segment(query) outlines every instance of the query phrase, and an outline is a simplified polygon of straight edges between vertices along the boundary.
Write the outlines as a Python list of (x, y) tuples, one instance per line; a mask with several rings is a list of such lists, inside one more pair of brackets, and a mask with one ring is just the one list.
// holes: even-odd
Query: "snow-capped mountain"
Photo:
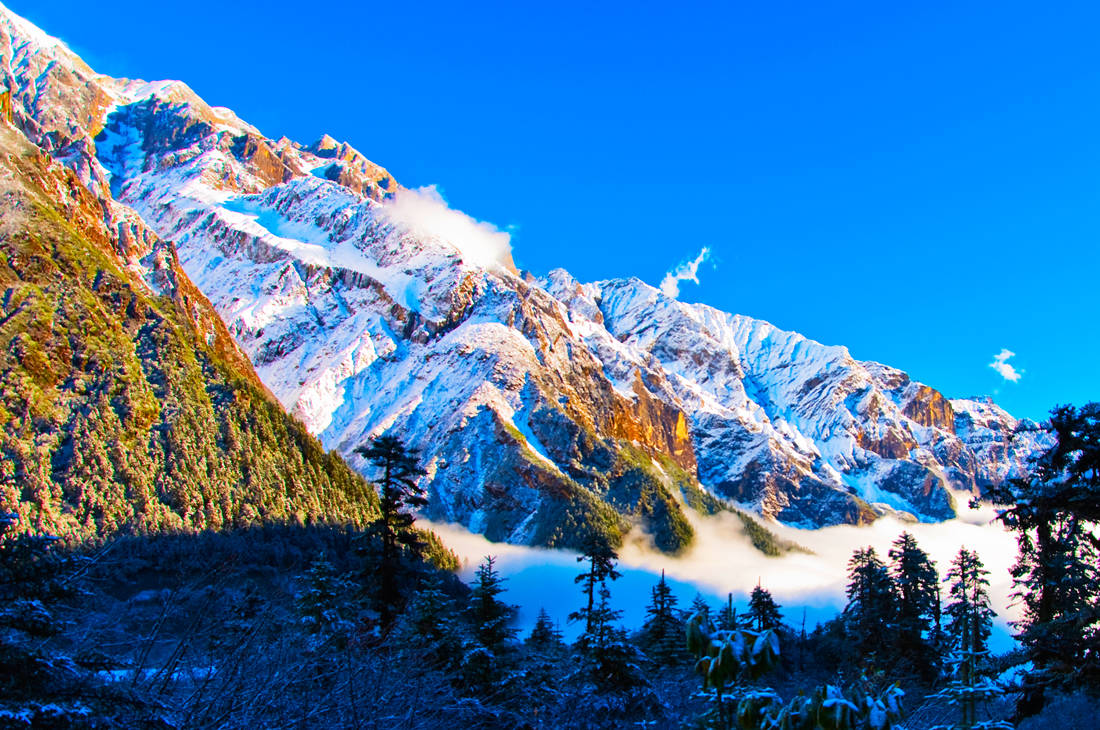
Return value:
[[(365, 469), (354, 449), (376, 435), (394, 432), (422, 451), (432, 518), (460, 522), (497, 540), (539, 544), (569, 544), (582, 524), (597, 522), (615, 531), (638, 519), (665, 549), (676, 549), (689, 538), (682, 503), (705, 504), (704, 490), (785, 522), (809, 526), (866, 522), (888, 511), (930, 521), (954, 515), (951, 488), (974, 492), (1019, 471), (1035, 443), (1008, 439), (1017, 421), (987, 400), (952, 400), (885, 365), (854, 360), (844, 347), (826, 346), (765, 322), (671, 299), (636, 278), (582, 284), (560, 269), (541, 279), (516, 271), (504, 234), (448, 208), (433, 190), (408, 190), (352, 147), (325, 136), (312, 145), (270, 139), (226, 109), (208, 106), (181, 82), (150, 83), (99, 76), (62, 44), (0, 7), (0, 76), (11, 90), (16, 123), (32, 141), (74, 169), (83, 183), (102, 197), (110, 224), (132, 219), (174, 244), (184, 271), (210, 300), (268, 388), (327, 445)], [(133, 266), (149, 253), (135, 244)]]

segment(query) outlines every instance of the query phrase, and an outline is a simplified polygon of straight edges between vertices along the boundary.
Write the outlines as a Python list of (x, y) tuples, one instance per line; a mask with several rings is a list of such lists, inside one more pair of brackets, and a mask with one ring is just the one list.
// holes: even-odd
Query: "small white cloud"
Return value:
[(488, 268), (511, 267), (510, 233), (499, 229), (493, 224), (477, 220), (458, 210), (451, 209), (435, 185), (431, 185), (413, 190), (406, 189), (400, 190), (393, 200), (386, 203), (386, 210), (390, 219), (401, 224), (418, 235), (441, 239), (458, 249), (465, 262)]
[(660, 285), (660, 289), (667, 297), (675, 299), (679, 294), (679, 281), (691, 281), (698, 285), (700, 283), (697, 275), (699, 266), (710, 257), (710, 247), (703, 247), (695, 259), (680, 263), (677, 267), (666, 274)]
[(1024, 371), (1018, 370), (1011, 364), (1006, 361), (1016, 354), (1005, 347), (994, 359), (989, 365), (993, 369), (1006, 380), (1014, 383), (1019, 381)]

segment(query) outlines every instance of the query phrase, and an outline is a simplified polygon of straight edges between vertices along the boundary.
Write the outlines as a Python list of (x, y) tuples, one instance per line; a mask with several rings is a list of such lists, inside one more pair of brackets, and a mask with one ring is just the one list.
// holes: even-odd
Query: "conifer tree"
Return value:
[(988, 496), (995, 504), (1004, 508), (997, 517), (1018, 536), (1019, 559), (1012, 572), (1018, 596), (1024, 604), (1024, 618), (1016, 624), (1019, 639), (1027, 650), (1035, 667), (1017, 709), (1019, 718), (1039, 712), (1045, 703), (1045, 687), (1051, 683), (1078, 680), (1100, 685), (1100, 609), (1097, 605), (1100, 568), (1096, 530), (1100, 520), (1100, 403), (1090, 403), (1080, 408), (1062, 406), (1055, 408), (1041, 429), (1049, 434), (1051, 445), (1031, 460), (1029, 473), (991, 489)]
[(584, 539), (582, 554), (577, 557), (578, 562), (588, 561), (589, 569), (576, 577), (574, 582), (582, 585), (585, 599), (585, 606), (569, 614), (569, 621), (583, 621), (585, 625), (584, 634), (593, 635), (596, 621), (596, 604), (599, 593), (608, 580), (617, 580), (621, 575), (614, 567), (618, 556), (605, 537), (595, 531), (590, 531)]
[(383, 627), (389, 627), (399, 611), (402, 599), (400, 581), (403, 553), (408, 552), (418, 557), (424, 547), (413, 526), (415, 518), (412, 512), (428, 503), (416, 480), (426, 472), (419, 467), (417, 451), (406, 448), (398, 438), (391, 436), (379, 436), (368, 446), (360, 446), (354, 450), (382, 471), (377, 481), (380, 493), (380, 519), (373, 525), (372, 535), (378, 539), (381, 547), (377, 566), (370, 566), (372, 575), (365, 582), (373, 581), (373, 573), (377, 574), (377, 591), (376, 598)]
[(311, 563), (306, 576), (304, 589), (297, 599), (296, 605), (302, 624), (308, 633), (315, 635), (328, 635), (339, 632), (345, 627), (346, 619), (339, 608), (350, 587), (347, 582), (337, 575), (332, 566), (322, 552)]
[(778, 630), (782, 624), (782, 616), (780, 612), (780, 606), (776, 604), (769, 591), (763, 588), (758, 584), (753, 590), (750, 596), (749, 613), (752, 624), (758, 632), (770, 629)]
[(934, 643), (938, 637), (940, 626), (940, 606), (939, 577), (934, 563), (918, 545), (914, 537), (909, 532), (903, 532), (895, 541), (888, 554), (892, 562), (890, 571), (896, 589), (896, 626), (895, 641), (900, 655), (909, 660), (924, 676), (930, 676), (935, 666), (936, 654)]
[(684, 653), (683, 646), (683, 624), (678, 618), (676, 608), (677, 600), (666, 580), (663, 570), (660, 580), (653, 588), (651, 594), (651, 602), (647, 609), (647, 616), (641, 632), (642, 644), (650, 657), (661, 663), (668, 663)]
[(739, 627), (737, 611), (733, 603), (732, 593), (727, 593), (727, 601), (718, 612), (717, 621), (717, 628), (723, 630), (731, 630)]
[(953, 680), (935, 696), (959, 707), (959, 721), (954, 728), (1013, 728), (1011, 724), (1000, 722), (978, 722), (978, 703), (1003, 695), (1003, 689), (981, 674), (981, 666), (985, 663), (987, 640), (990, 634), (993, 614), (988, 595), (988, 574), (976, 553), (961, 547), (947, 574), (950, 599), (945, 611), (947, 615), (946, 635), (953, 652), (949, 661), (955, 668)]
[(873, 654), (875, 649), (881, 647), (883, 637), (888, 635), (893, 626), (895, 611), (895, 592), (893, 582), (885, 566), (878, 557), (873, 547), (856, 549), (849, 563), (849, 581), (846, 592), (848, 600), (844, 613), (850, 628), (855, 632), (857, 648), (861, 656)]
[(623, 639), (621, 632), (616, 626), (616, 622), (621, 619), (622, 611), (612, 608), (610, 598), (610, 589), (605, 581), (599, 585), (597, 602), (588, 619), (589, 629), (581, 635), (578, 642), (584, 650), (598, 656), (601, 652), (608, 648), (612, 642)]
[(700, 615), (704, 618), (704, 622), (709, 622), (710, 618), (711, 608), (704, 597), (697, 592), (687, 613), (688, 617), (695, 615)]
[(557, 628), (544, 608), (541, 608), (529, 637), (525, 641), (526, 645), (538, 651), (547, 652), (556, 650), (564, 647), (561, 631)]
[(622, 576), (614, 567), (617, 555), (604, 538), (596, 533), (590, 533), (584, 544), (584, 554), (578, 557), (578, 562), (588, 561), (590, 568), (575, 579), (584, 592), (585, 606), (569, 614), (569, 621), (583, 621), (586, 627), (575, 644), (586, 660), (581, 670), (603, 690), (614, 692), (633, 689), (647, 683), (640, 667), (641, 655), (637, 648), (626, 640), (625, 632), (615, 624), (621, 618), (621, 611), (612, 607), (608, 583)]
[(423, 579), (395, 627), (395, 631), (405, 643), (413, 645), (417, 651), (430, 657), (442, 666), (449, 666), (458, 659), (463, 641), (463, 635), (455, 619), (454, 601), (445, 593), (443, 581), (438, 573), (431, 573)]
[(503, 580), (495, 567), (495, 556), (487, 556), (478, 568), (471, 592), (469, 613), (475, 634), (482, 645), (494, 652), (498, 652), (504, 645), (515, 637), (516, 631), (510, 626), (515, 614), (515, 607), (505, 603), (497, 597), (504, 591)]
[(945, 635), (951, 646), (956, 649), (970, 652), (977, 656), (985, 655), (995, 613), (990, 606), (988, 572), (977, 554), (961, 547), (946, 576), (949, 585), (949, 601), (945, 609), (946, 616)]

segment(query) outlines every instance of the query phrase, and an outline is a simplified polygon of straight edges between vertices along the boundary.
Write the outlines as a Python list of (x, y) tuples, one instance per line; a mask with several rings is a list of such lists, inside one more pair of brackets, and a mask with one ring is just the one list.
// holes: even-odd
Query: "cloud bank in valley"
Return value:
[[(935, 562), (942, 579), (960, 546), (976, 551), (990, 572), (990, 595), (997, 615), (993, 643), (995, 652), (1012, 647), (1007, 621), (1019, 618), (1018, 608), (1010, 605), (1011, 581), (1008, 572), (1017, 555), (1014, 536), (990, 521), (995, 516), (991, 508), (972, 510), (962, 506), (959, 518), (939, 524), (906, 523), (889, 516), (863, 527), (839, 526), (813, 530), (794, 529), (774, 523), (767, 524), (778, 536), (808, 548), (813, 554), (793, 552), (778, 558), (767, 557), (752, 547), (736, 516), (729, 513), (708, 517), (687, 511), (696, 533), (694, 544), (684, 555), (673, 557), (657, 552), (642, 532), (631, 533), (620, 552), (620, 566), (625, 576), (611, 585), (614, 607), (623, 610), (622, 624), (632, 630), (642, 626), (652, 587), (663, 570), (684, 609), (699, 592), (715, 606), (731, 592), (738, 611), (746, 611), (748, 595), (759, 581), (781, 603), (786, 622), (798, 626), (805, 610), (807, 630), (837, 614), (846, 605), (847, 563), (855, 549), (871, 545), (885, 563), (891, 544), (903, 530), (910, 532)], [(520, 605), (520, 627), (526, 632), (544, 607), (571, 637), (578, 629), (567, 625), (565, 616), (580, 605), (580, 592), (572, 580), (583, 569), (572, 552), (493, 543), (460, 527), (449, 525), (431, 525), (466, 564), (463, 576), (468, 581), (484, 556), (492, 554), (506, 579), (504, 600)], [(964, 506), (969, 495), (959, 495), (958, 503)]]
[(458, 210), (451, 208), (435, 185), (413, 189), (401, 189), (392, 200), (385, 204), (386, 215), (393, 221), (420, 236), (437, 238), (454, 246), (467, 263), (487, 268), (511, 267), (511, 235), (491, 223), (478, 220)]
[(695, 259), (681, 263), (674, 269), (666, 273), (660, 285), (661, 291), (670, 298), (678, 298), (680, 281), (691, 281), (699, 285), (698, 272), (699, 266), (710, 257), (710, 247), (703, 247)]
[(1006, 380), (1014, 383), (1019, 382), (1023, 374), (1023, 370), (1018, 370), (1011, 364), (1006, 361), (1015, 356), (1015, 353), (1003, 347), (1002, 351), (995, 356), (993, 361), (988, 365), (995, 370), (1000, 376)]

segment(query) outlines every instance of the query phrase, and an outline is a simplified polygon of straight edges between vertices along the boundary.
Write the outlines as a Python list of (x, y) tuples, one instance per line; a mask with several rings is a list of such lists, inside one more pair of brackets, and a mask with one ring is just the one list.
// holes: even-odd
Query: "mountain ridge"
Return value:
[(868, 522), (890, 512), (934, 522), (954, 515), (953, 490), (979, 491), (1021, 470), (1034, 443), (1009, 437), (1017, 421), (991, 404), (948, 398), (891, 367), (853, 359), (845, 347), (827, 346), (755, 319), (676, 301), (634, 278), (582, 284), (561, 269), (539, 279), (515, 270), (504, 233), (449, 208), (433, 190), (408, 190), (355, 149), (325, 136), (311, 146), (267, 138), (229, 111), (209, 107), (180, 82), (139, 83), (96, 75), (76, 57), (32, 37), (4, 10), (0, 36), (4, 79), (12, 89), (16, 117), (29, 137), (175, 247), (183, 269), (210, 301), (266, 386), (323, 441), (360, 467), (354, 448), (380, 433), (398, 432), (425, 455), (431, 518), (459, 522), (496, 540), (549, 545), (576, 544), (580, 530), (594, 523), (616, 535), (640, 523), (663, 549), (678, 550), (691, 540), (683, 510), (702, 494), (721, 497), (771, 518), (802, 526)]

